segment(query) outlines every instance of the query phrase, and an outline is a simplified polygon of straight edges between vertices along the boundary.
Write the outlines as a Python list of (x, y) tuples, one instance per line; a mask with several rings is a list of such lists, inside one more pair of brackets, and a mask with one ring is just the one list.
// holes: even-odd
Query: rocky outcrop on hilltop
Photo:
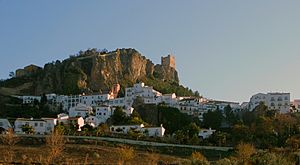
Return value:
[[(119, 83), (123, 88), (132, 85), (137, 82), (142, 81), (146, 82), (155, 87), (155, 84), (159, 84), (162, 89), (166, 84), (179, 86), (179, 80), (177, 72), (174, 67), (160, 64), (153, 64), (153, 62), (140, 54), (137, 50), (128, 48), (130, 49), (120, 49), (110, 52), (101, 52), (94, 49), (90, 49), (84, 52), (81, 51), (79, 54), (62, 61), (58, 61), (46, 64), (42, 70), (35, 74), (31, 75), (29, 79), (32, 83), (30, 90), (23, 90), (23, 94), (30, 94), (39, 95), (43, 93), (74, 94), (85, 92), (85, 93), (102, 92), (109, 90), (113, 84)], [(18, 77), (18, 79), (22, 79), (25, 77)]]

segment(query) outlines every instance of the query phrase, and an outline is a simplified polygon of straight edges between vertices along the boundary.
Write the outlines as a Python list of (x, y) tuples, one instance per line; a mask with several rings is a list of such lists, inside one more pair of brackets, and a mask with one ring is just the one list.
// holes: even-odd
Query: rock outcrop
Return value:
[(39, 95), (43, 93), (75, 94), (84, 92), (88, 93), (97, 92), (105, 90), (109, 90), (112, 85), (118, 83), (123, 87), (131, 85), (139, 81), (147, 81), (147, 79), (152, 79), (157, 81), (161, 81), (174, 84), (179, 84), (179, 80), (177, 72), (174, 67), (158, 64), (154, 65), (152, 61), (143, 56), (137, 51), (134, 49), (118, 49), (115, 51), (102, 53), (95, 50), (94, 48), (81, 53), (76, 56), (72, 56), (62, 62), (58, 61), (46, 64), (41, 72), (33, 76), (35, 77), (33, 84), (34, 91), (26, 94), (32, 94)]

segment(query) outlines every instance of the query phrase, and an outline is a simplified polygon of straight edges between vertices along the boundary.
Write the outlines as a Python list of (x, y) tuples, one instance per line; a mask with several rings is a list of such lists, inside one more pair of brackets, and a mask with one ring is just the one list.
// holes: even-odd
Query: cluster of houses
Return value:
[[(60, 123), (67, 124), (75, 124), (79, 126), (78, 131), (86, 124), (96, 128), (100, 123), (105, 123), (113, 114), (116, 107), (121, 107), (128, 117), (132, 114), (133, 110), (132, 106), (134, 101), (137, 97), (141, 98), (145, 104), (163, 104), (167, 106), (177, 108), (183, 113), (190, 115), (197, 116), (201, 122), (203, 119), (203, 114), (209, 111), (220, 110), (224, 112), (225, 107), (229, 105), (234, 112), (246, 109), (251, 111), (262, 102), (271, 109), (275, 109), (282, 113), (297, 112), (300, 108), (300, 100), (294, 100), (294, 102), (290, 102), (290, 93), (266, 93), (268, 94), (259, 93), (252, 96), (249, 102), (245, 102), (241, 104), (237, 102), (220, 101), (208, 99), (203, 97), (177, 97), (175, 93), (169, 94), (163, 94), (149, 86), (146, 86), (143, 82), (135, 84), (131, 87), (126, 88), (124, 97), (116, 97), (120, 87), (118, 84), (114, 86), (112, 91), (106, 94), (102, 94), (84, 95), (86, 94), (68, 96), (64, 95), (48, 94), (45, 95), (49, 104), (51, 104), (62, 107), (62, 109), (69, 114), (59, 114), (57, 118), (53, 118), (29, 119), (19, 118), (15, 120), (13, 128), (16, 133), (24, 133), (22, 130), (22, 126), (27, 125), (31, 126), (35, 131), (36, 134), (49, 134), (54, 128), (54, 126)], [(162, 125), (158, 127), (146, 127), (142, 124), (140, 125), (126, 125), (110, 126), (110, 131), (114, 133), (124, 133), (126, 134), (131, 130), (142, 132), (149, 136), (156, 136), (160, 137), (164, 136), (165, 130)], [(23, 104), (30, 104), (36, 101), (41, 101), (41, 96), (15, 96), (23, 100)], [(206, 129), (202, 129), (199, 133), (199, 137), (206, 138), (210, 136), (216, 130)], [(13, 127), (4, 119), (0, 119), (0, 128)]]
[[(214, 110), (218, 109), (223, 110), (229, 104), (235, 111), (240, 109), (239, 103), (235, 102), (220, 101), (212, 100), (201, 97), (202, 98), (188, 97), (177, 97), (175, 93), (169, 94), (163, 94), (157, 91), (150, 86), (146, 86), (143, 82), (132, 85), (134, 87), (129, 87), (125, 89), (125, 97), (116, 97), (116, 93), (85, 95), (86, 94), (68, 96), (64, 95), (46, 94), (47, 101), (52, 104), (59, 106), (61, 106), (64, 111), (70, 111), (71, 115), (74, 113), (88, 113), (86, 112), (78, 112), (73, 110), (77, 109), (79, 111), (80, 108), (85, 108), (89, 107), (90, 111), (92, 111), (92, 109), (96, 110), (96, 115), (101, 122), (105, 119), (107, 119), (112, 112), (111, 108), (114, 107), (119, 106), (125, 109), (126, 114), (130, 115), (133, 110), (132, 105), (135, 99), (138, 97), (142, 98), (144, 104), (162, 104), (179, 109), (182, 113), (186, 113), (189, 115), (198, 116), (200, 120), (203, 120), (203, 114), (210, 110)], [(24, 104), (32, 103), (36, 100), (37, 101), (41, 101), (41, 96), (15, 96), (23, 100)]]

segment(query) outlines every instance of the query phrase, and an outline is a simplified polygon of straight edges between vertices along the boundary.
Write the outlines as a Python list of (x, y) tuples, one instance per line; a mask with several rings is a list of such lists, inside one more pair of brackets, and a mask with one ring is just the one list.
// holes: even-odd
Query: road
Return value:
[[(104, 137), (86, 136), (65, 136), (66, 138), (79, 139), (102, 140), (101, 141), (117, 142), (120, 143), (138, 145), (150, 146), (163, 147), (175, 147), (184, 148), (203, 149), (216, 150), (223, 151), (227, 151), (233, 149), (233, 147), (224, 147), (208, 146), (190, 145), (175, 144), (161, 143), (157, 142), (153, 142), (137, 140), (126, 139), (118, 138)], [(32, 137), (45, 137), (48, 135), (19, 135), (17, 136)]]

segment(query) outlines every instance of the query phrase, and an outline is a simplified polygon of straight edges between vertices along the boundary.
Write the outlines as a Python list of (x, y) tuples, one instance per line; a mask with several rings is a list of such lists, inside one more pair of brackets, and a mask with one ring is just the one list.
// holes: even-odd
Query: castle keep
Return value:
[(171, 67), (175, 69), (176, 69), (175, 58), (173, 55), (169, 55), (165, 57), (161, 57), (161, 63), (163, 67)]

